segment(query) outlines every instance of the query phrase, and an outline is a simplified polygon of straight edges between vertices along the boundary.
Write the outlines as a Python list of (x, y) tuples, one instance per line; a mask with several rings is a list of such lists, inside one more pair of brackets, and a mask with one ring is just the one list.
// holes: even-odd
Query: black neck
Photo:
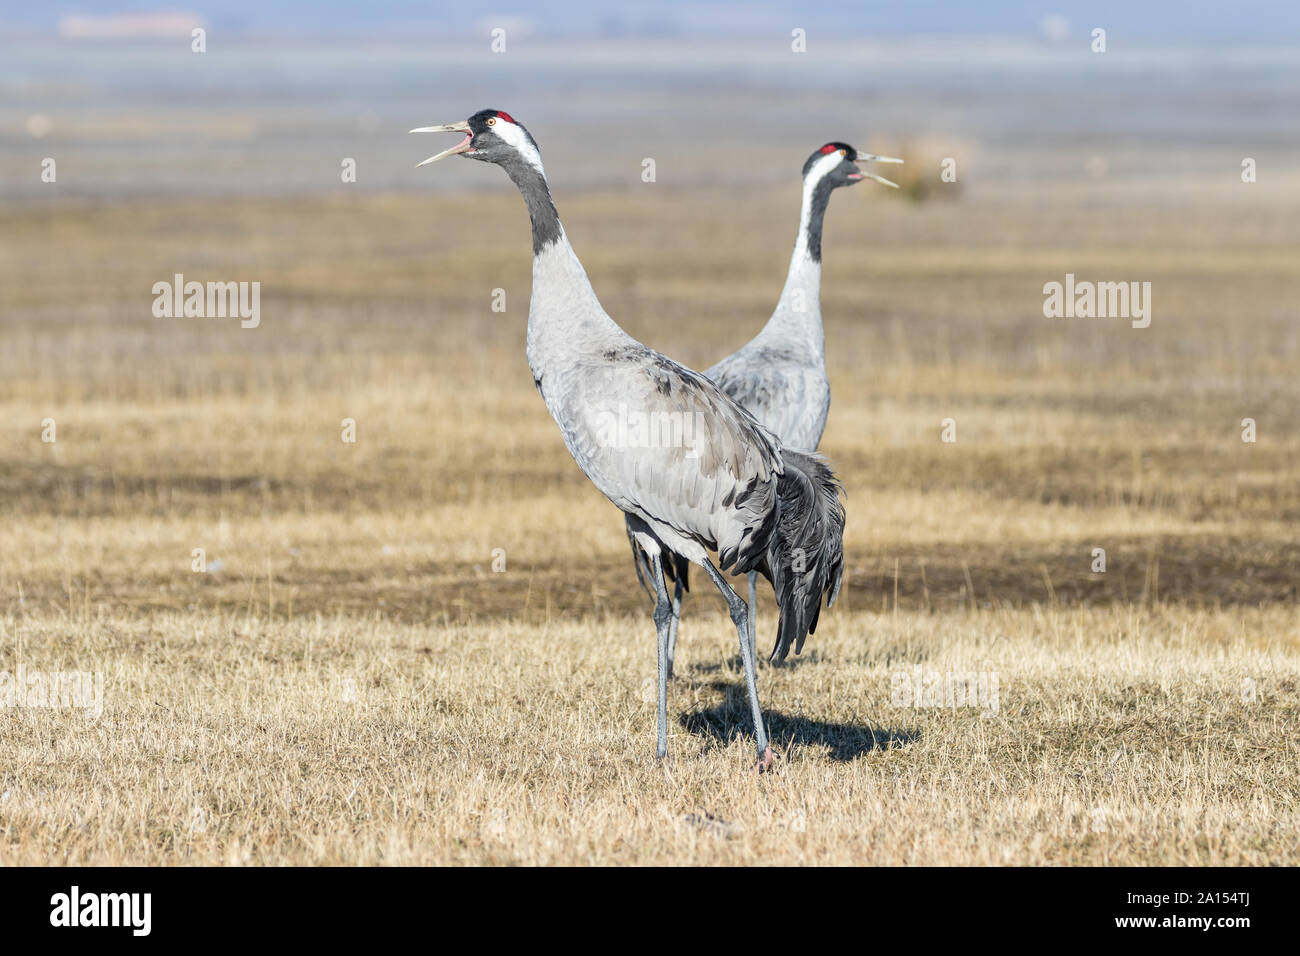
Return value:
[(535, 255), (548, 245), (561, 239), (562, 231), (558, 215), (550, 194), (548, 185), (543, 174), (526, 161), (521, 158), (502, 165), (523, 196), (529, 212), (532, 228), (533, 251)]
[(811, 206), (808, 221), (806, 226), (805, 243), (809, 257), (815, 262), (820, 263), (821, 259), (821, 243), (824, 218), (830, 195), (833, 189), (832, 185), (824, 178), (815, 186), (811, 199)]

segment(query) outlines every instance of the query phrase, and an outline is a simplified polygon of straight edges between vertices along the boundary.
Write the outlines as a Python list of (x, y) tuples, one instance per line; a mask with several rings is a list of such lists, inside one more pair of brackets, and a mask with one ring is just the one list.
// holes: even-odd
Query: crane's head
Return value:
[(803, 176), (805, 183), (818, 184), (823, 182), (831, 188), (852, 185), (865, 179), (869, 179), (897, 189), (898, 185), (873, 173), (861, 170), (857, 164), (870, 162), (903, 163), (903, 159), (858, 152), (850, 145), (840, 142), (831, 142), (824, 145), (810, 155), (803, 167)]
[(423, 166), (453, 155), (509, 166), (523, 162), (540, 172), (542, 168), (539, 148), (526, 128), (503, 110), (485, 109), (476, 113), (467, 120), (441, 125), (411, 129), (411, 133), (436, 132), (454, 132), (463, 134), (461, 142), (417, 164)]

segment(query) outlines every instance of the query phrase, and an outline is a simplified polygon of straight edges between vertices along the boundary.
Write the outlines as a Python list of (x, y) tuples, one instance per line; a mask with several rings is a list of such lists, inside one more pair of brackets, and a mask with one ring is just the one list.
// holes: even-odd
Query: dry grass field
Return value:
[[(1300, 864), (1300, 325), (1300, 221), (1292, 204), (906, 202), (861, 188), (835, 198), (828, 221), (824, 298), (834, 400), (824, 447), (848, 490), (844, 597), (793, 665), (761, 668), (760, 691), (780, 760), (776, 773), (754, 778), (739, 656), (721, 600), (703, 591), (687, 599), (670, 702), (669, 760), (654, 763), (654, 628), (629, 560), (621, 518), (574, 466), (533, 387), (523, 355), (530, 264), (523, 206), (497, 171), (484, 171), (483, 191), (450, 196), (340, 193), (315, 198), (66, 200), (7, 209), (0, 264), (0, 670), (102, 672), (103, 714), (20, 705), (0, 714), (0, 864), (635, 863)], [(667, 186), (557, 196), (569, 232), (607, 309), (640, 339), (700, 368), (742, 343), (763, 322), (780, 288), (797, 213), (795, 190), (674, 190)], [(150, 287), (173, 275), (262, 282), (261, 326), (242, 330), (235, 319), (154, 319)], [(1153, 322), (1144, 330), (1119, 319), (1044, 319), (1042, 285), (1065, 275), (1152, 282)], [(969, 674), (996, 681), (996, 698), (971, 707), (899, 700), (899, 683)], [(758, 626), (767, 647), (776, 624), (768, 590)], [(1242, 419), (1255, 419), (1258, 441), (1242, 442)], [(493, 289), (505, 289), (507, 312), (491, 312)], [(943, 419), (955, 421), (956, 442), (939, 440)]]

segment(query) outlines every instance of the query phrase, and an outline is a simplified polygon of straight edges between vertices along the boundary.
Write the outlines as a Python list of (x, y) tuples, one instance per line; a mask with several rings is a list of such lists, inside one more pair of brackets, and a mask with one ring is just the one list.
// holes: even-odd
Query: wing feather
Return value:
[(784, 446), (806, 451), (815, 450), (824, 430), (829, 409), (829, 384), (823, 362), (811, 360), (792, 351), (751, 343), (707, 370), (705, 374), (768, 429), (778, 435)]
[(594, 484), (621, 509), (717, 551), (723, 568), (754, 559), (764, 546), (775, 501), (777, 481), (784, 468), (779, 440), (709, 379), (645, 347), (637, 346), (605, 353), (601, 362), (577, 370), (566, 382), (547, 381), (544, 395), (557, 421), (569, 423), (562, 430), (572, 455)]

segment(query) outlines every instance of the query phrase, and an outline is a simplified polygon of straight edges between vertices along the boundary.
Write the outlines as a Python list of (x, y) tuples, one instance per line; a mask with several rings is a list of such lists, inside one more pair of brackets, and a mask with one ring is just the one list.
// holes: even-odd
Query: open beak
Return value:
[[(854, 162), (861, 163), (867, 162), (904, 163), (903, 159), (872, 154), (859, 153)], [(864, 171), (859, 174), (861, 178), (868, 178), (887, 186), (897, 189), (899, 185), (873, 173)]]
[(417, 168), (440, 160), (448, 156), (463, 153), (469, 150), (473, 135), (470, 131), (468, 121), (459, 121), (449, 124), (416, 128), (408, 131), (412, 133), (439, 132), (461, 132), (465, 134), (465, 138), (455, 146), (428, 158), (417, 164)]

